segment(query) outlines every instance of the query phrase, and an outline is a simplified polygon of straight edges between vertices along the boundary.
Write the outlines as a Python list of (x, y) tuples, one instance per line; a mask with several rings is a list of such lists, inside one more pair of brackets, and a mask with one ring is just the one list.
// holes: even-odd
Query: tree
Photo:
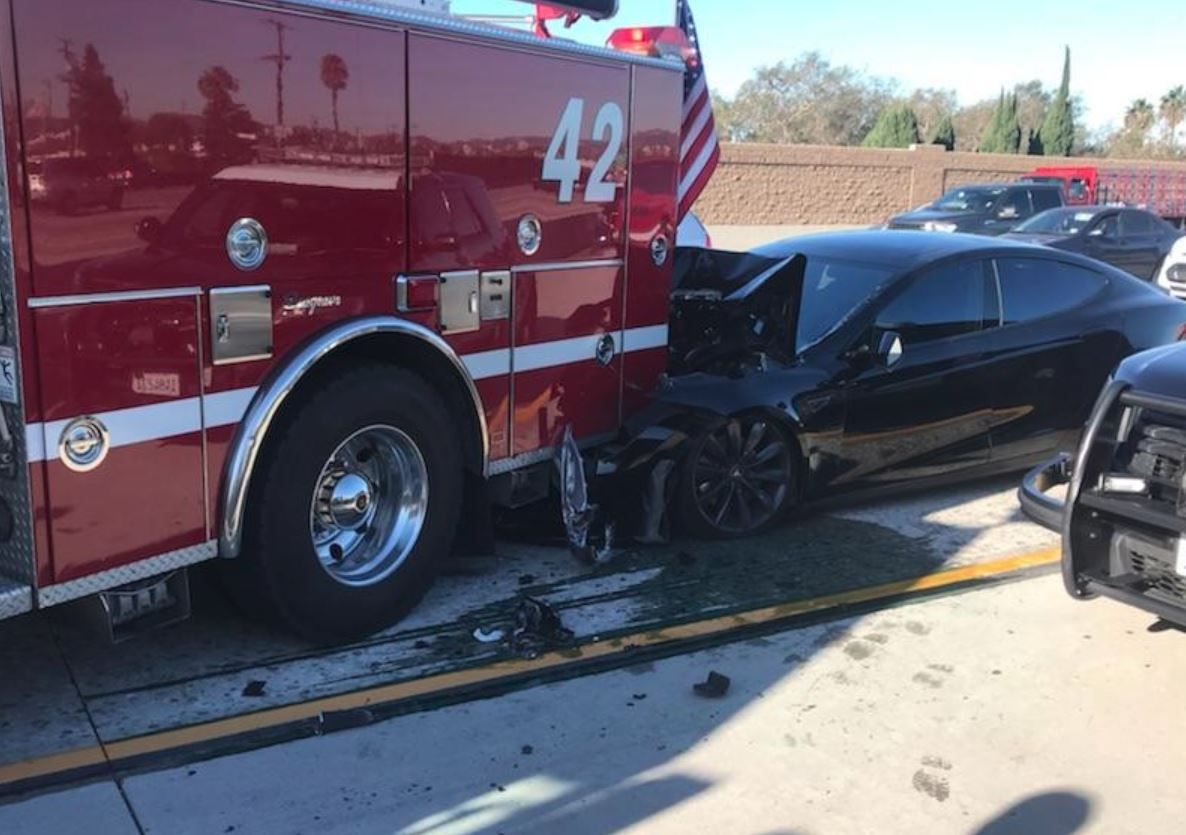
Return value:
[(144, 128), (144, 137), (146, 144), (153, 148), (177, 152), (188, 152), (193, 141), (193, 133), (185, 116), (177, 113), (159, 112), (152, 115), (148, 120)]
[(1055, 156), (1070, 156), (1073, 150), (1076, 134), (1070, 94), (1070, 49), (1066, 46), (1062, 77), (1059, 89), (1048, 109), (1037, 137), (1043, 154)]
[(1142, 97), (1133, 101), (1125, 111), (1123, 127), (1107, 140), (1107, 152), (1109, 156), (1132, 157), (1148, 156), (1150, 151), (1149, 134), (1156, 121), (1156, 111), (1152, 103)]
[(862, 142), (864, 147), (903, 148), (919, 143), (919, 132), (917, 116), (907, 103), (900, 103), (889, 106), (882, 112), (875, 125)]
[(931, 144), (940, 145), (944, 146), (949, 151), (954, 151), (956, 144), (956, 138), (954, 126), (951, 116), (948, 114), (943, 117), (933, 134), (930, 140)]
[(1006, 153), (1006, 123), (1008, 122), (1009, 102), (1005, 95), (1005, 89), (1001, 88), (1001, 96), (996, 100), (996, 107), (991, 118), (980, 139), (980, 151), (989, 154), (1001, 154)]
[(839, 145), (858, 145), (872, 128), (879, 114), (895, 97), (894, 85), (879, 78), (867, 76), (849, 67), (832, 65), (816, 51), (801, 55), (792, 62), (760, 67), (742, 85), (734, 98), (726, 102), (727, 123), (723, 126), (730, 137), (744, 140), (785, 144), (800, 143)]
[(125, 161), (131, 157), (131, 127), (124, 113), (124, 103), (116, 92), (113, 79), (108, 73), (93, 44), (87, 43), (80, 60), (67, 41), (62, 50), (68, 67), (62, 78), (68, 89), (68, 113), (77, 137), (78, 147), (85, 155), (111, 163)]
[(933, 136), (941, 122), (957, 110), (958, 101), (954, 91), (935, 88), (919, 88), (903, 100), (908, 104), (917, 117), (920, 136), (926, 137)]
[(1025, 145), (1026, 147), (1026, 154), (1032, 156), (1040, 156), (1045, 155), (1045, 149), (1039, 133), (1029, 129)]
[(341, 56), (333, 53), (326, 53), (321, 60), (320, 73), (322, 83), (330, 90), (332, 114), (335, 138), (340, 134), (338, 106), (338, 97), (340, 92), (346, 88), (349, 77), (349, 71), (345, 61)]
[(200, 93), (206, 100), (203, 115), (205, 123), (204, 141), (207, 157), (212, 166), (218, 168), (251, 160), (256, 124), (246, 107), (233, 98), (239, 87), (238, 82), (224, 66), (212, 66), (201, 75), (197, 85)]
[(1161, 118), (1165, 123), (1169, 150), (1170, 154), (1176, 154), (1176, 135), (1179, 127), (1186, 118), (1186, 87), (1179, 85), (1169, 91), (1161, 98), (1159, 111)]

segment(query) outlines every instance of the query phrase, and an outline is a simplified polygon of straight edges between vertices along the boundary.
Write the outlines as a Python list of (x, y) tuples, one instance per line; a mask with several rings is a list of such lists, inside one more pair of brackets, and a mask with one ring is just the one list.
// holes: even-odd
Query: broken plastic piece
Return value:
[(642, 500), (643, 516), (642, 529), (636, 538), (641, 544), (667, 544), (671, 538), (668, 514), (669, 494), (668, 485), (676, 463), (668, 458), (657, 462), (650, 471)]
[(499, 627), (495, 627), (488, 629), (477, 627), (473, 632), (474, 638), (481, 643), (496, 643), (502, 641), (506, 636), (506, 631)]
[(705, 681), (693, 685), (693, 689), (696, 694), (706, 698), (722, 698), (727, 692), (731, 683), (731, 679), (725, 675), (712, 671), (708, 675)]
[(537, 599), (526, 597), (520, 601), (514, 617), (514, 626), (511, 636), (511, 649), (521, 656), (530, 659), (535, 658), (548, 649), (570, 647), (575, 643), (575, 636), (572, 631), (564, 627), (558, 614), (549, 604)]
[(556, 462), (559, 473), (562, 514), (566, 535), (571, 551), (583, 560), (596, 564), (601, 564), (609, 560), (614, 554), (616, 527), (614, 521), (606, 521), (599, 507), (590, 503), (583, 461), (579, 448), (574, 439), (570, 426), (566, 426), (556, 454)]

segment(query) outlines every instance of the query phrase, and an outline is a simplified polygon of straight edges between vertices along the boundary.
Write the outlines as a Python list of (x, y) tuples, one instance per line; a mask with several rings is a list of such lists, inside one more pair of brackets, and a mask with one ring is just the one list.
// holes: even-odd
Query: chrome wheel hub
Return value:
[(398, 428), (377, 424), (358, 431), (337, 447), (323, 468), (314, 489), (310, 517), (311, 540), (320, 563), (333, 579), (351, 586), (368, 586), (384, 580), (404, 562), (417, 542), (427, 514), (428, 474), (422, 454), (409, 436)]

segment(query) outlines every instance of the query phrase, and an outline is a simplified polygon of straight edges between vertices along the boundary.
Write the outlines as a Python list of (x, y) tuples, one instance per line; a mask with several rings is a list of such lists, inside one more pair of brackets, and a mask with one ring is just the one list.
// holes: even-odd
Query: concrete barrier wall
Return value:
[(939, 146), (920, 146), (910, 150), (740, 143), (723, 145), (721, 164), (694, 209), (708, 225), (783, 226), (880, 223), (893, 214), (933, 200), (947, 188), (964, 183), (1011, 180), (1039, 165), (1081, 165), (1119, 166), (1130, 165), (1186, 170), (1186, 162), (1099, 160), (949, 152)]

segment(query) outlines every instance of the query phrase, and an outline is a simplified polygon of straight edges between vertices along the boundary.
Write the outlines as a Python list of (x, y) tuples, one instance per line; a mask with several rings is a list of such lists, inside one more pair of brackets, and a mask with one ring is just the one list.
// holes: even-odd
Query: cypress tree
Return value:
[(1047, 112), (1039, 133), (1039, 139), (1043, 154), (1055, 156), (1069, 156), (1073, 148), (1075, 131), (1070, 99), (1070, 49), (1066, 46), (1061, 84), (1053, 102)]
[(919, 142), (918, 120), (912, 109), (904, 103), (888, 106), (882, 112), (873, 128), (862, 143), (865, 147), (904, 148)]
[(944, 146), (949, 152), (954, 150), (956, 141), (954, 127), (950, 114), (945, 115), (937, 127), (931, 139), (931, 144), (940, 145)]
[(979, 151), (987, 153), (998, 153), (1003, 151), (1002, 135), (1005, 118), (1006, 105), (1004, 89), (1002, 88), (997, 105), (993, 112), (989, 123), (981, 137), (979, 145)]

